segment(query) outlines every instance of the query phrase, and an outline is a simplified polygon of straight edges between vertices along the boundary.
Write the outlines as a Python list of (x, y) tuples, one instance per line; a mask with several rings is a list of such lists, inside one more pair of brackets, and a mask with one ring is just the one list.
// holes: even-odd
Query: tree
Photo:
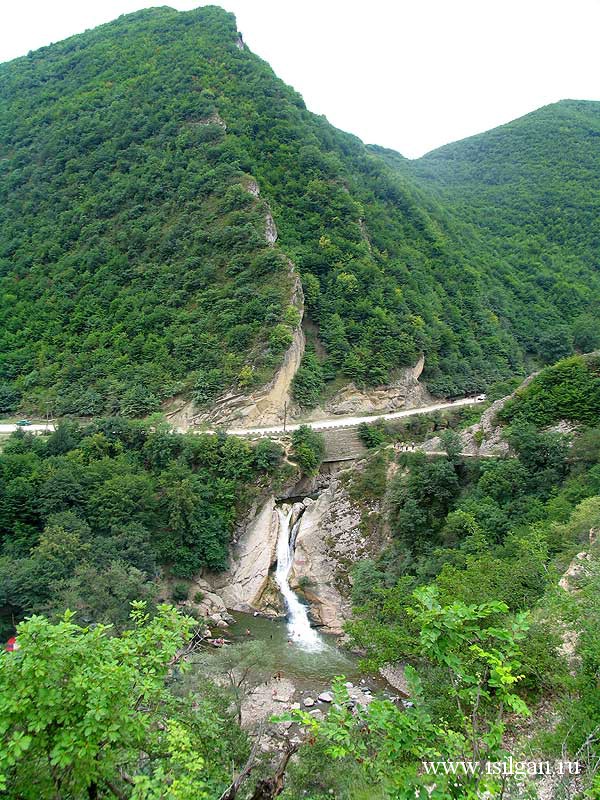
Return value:
[(386, 439), (386, 435), (383, 424), (379, 421), (374, 424), (362, 423), (358, 426), (358, 436), (367, 448), (374, 448), (379, 446), (384, 443)]
[(455, 463), (460, 459), (460, 455), (462, 451), (462, 442), (460, 436), (454, 431), (450, 429), (446, 429), (440, 436), (442, 446), (446, 452), (448, 457), (451, 462)]
[(302, 424), (292, 435), (292, 457), (298, 464), (303, 473), (309, 475), (313, 475), (317, 473), (325, 452), (325, 448), (323, 436), (308, 426)]
[[(503, 760), (502, 740), (507, 712), (526, 716), (529, 710), (514, 690), (519, 680), (519, 643), (525, 635), (529, 623), (524, 615), (508, 618), (505, 604), (497, 602), (468, 605), (458, 602), (442, 607), (433, 587), (422, 587), (413, 593), (414, 605), (408, 609), (418, 631), (418, 654), (447, 674), (449, 693), (455, 705), (456, 715), (451, 722), (438, 721), (429, 713), (419, 677), (411, 666), (406, 669), (412, 705), (402, 711), (389, 701), (376, 699), (365, 710), (360, 707), (351, 710), (343, 679), (336, 681), (334, 702), (326, 720), (319, 721), (304, 711), (295, 712), (294, 718), (301, 721), (317, 739), (325, 742), (327, 755), (335, 760), (353, 756), (376, 786), (385, 786), (387, 795), (397, 800), (434, 797), (438, 800), (471, 800), (486, 795), (499, 797), (504, 784), (504, 778), (489, 774), (478, 765)], [(474, 764), (473, 770), (444, 772), (442, 761)]]
[(258, 677), (262, 680), (273, 671), (273, 665), (266, 643), (259, 641), (246, 641), (235, 645), (235, 647), (225, 647), (216, 652), (205, 653), (195, 657), (195, 665), (200, 667), (203, 681), (208, 674), (221, 683), (225, 678), (225, 687), (228, 695), (235, 708), (238, 724), (242, 723), (242, 709), (244, 700), (251, 690), (253, 683)]
[(254, 449), (254, 463), (259, 470), (269, 473), (274, 472), (276, 468), (280, 465), (283, 459), (283, 449), (278, 443), (270, 439), (261, 439)]
[(142, 603), (133, 603), (132, 628), (115, 637), (104, 624), (89, 629), (75, 624), (69, 611), (56, 625), (37, 615), (18, 626), (19, 651), (0, 655), (0, 791), (8, 798), (28, 800), (114, 797), (135, 800), (193, 800), (218, 797), (229, 782), (232, 737), (220, 712), (203, 702), (195, 715), (190, 712), (191, 700), (177, 700), (168, 690), (165, 683), (171, 670), (182, 667), (181, 659), (195, 623), (167, 606), (160, 606), (155, 617), (148, 616)]
[(302, 359), (301, 364), (292, 381), (292, 389), (294, 397), (300, 405), (306, 408), (312, 408), (317, 405), (324, 387), (324, 382), (323, 371), (314, 351), (307, 349)]

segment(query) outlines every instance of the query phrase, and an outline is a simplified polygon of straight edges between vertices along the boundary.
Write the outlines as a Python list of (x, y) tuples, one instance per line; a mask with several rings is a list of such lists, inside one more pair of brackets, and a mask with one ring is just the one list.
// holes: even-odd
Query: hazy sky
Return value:
[[(237, 15), (238, 26), (251, 49), (270, 63), (280, 77), (302, 93), (310, 110), (325, 115), (335, 125), (356, 134), (367, 142), (389, 146), (412, 158), (437, 146), (491, 128), (560, 98), (600, 99), (600, 72), (598, 68), (598, 37), (600, 30), (600, 0), (373, 0), (353, 5), (345, 0), (222, 0), (219, 4)], [(207, 4), (193, 0), (173, 0), (162, 3), (133, 0), (1, 0), (0, 61), (4, 61), (132, 11), (152, 5), (168, 5), (184, 10)]]

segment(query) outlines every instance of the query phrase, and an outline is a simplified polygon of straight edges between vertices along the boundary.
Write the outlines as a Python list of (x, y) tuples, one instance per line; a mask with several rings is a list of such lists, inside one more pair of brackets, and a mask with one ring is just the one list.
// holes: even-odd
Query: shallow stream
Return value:
[[(273, 670), (282, 672), (282, 677), (290, 679), (297, 685), (304, 684), (329, 686), (336, 675), (343, 675), (349, 680), (355, 682), (360, 679), (361, 675), (358, 665), (358, 657), (338, 647), (336, 637), (316, 633), (322, 645), (318, 650), (306, 649), (301, 643), (297, 643), (290, 639), (287, 620), (280, 618), (274, 619), (238, 612), (232, 612), (236, 622), (228, 628), (226, 635), (235, 642), (253, 640), (263, 641), (267, 645)], [(250, 630), (250, 636), (245, 632)]]

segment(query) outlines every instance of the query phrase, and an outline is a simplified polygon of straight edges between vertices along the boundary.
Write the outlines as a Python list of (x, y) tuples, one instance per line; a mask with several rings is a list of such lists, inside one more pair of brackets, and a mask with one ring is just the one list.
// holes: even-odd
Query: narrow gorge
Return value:
[(292, 589), (289, 582), (290, 574), (293, 568), (296, 538), (305, 508), (303, 503), (296, 503), (291, 506), (285, 504), (277, 508), (277, 513), (279, 521), (279, 529), (277, 543), (277, 560), (275, 574), (275, 579), (283, 598), (288, 619), (289, 641), (303, 648), (316, 651), (322, 649), (323, 643), (316, 631), (311, 625), (307, 608)]

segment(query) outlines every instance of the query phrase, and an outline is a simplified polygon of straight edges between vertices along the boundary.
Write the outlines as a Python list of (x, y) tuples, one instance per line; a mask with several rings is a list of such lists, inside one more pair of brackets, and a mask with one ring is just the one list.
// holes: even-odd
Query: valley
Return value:
[[(600, 149), (600, 102), (567, 99), (413, 161), (337, 129), (307, 106), (243, 40), (233, 15), (213, 5), (182, 12), (166, 7), (143, 9), (0, 66), (0, 639), (0, 796), (9, 800), (462, 800), (595, 800), (600, 797)], [(492, 770), (430, 772), (425, 764), (501, 763), (576, 762), (577, 773), (502, 775)]]

